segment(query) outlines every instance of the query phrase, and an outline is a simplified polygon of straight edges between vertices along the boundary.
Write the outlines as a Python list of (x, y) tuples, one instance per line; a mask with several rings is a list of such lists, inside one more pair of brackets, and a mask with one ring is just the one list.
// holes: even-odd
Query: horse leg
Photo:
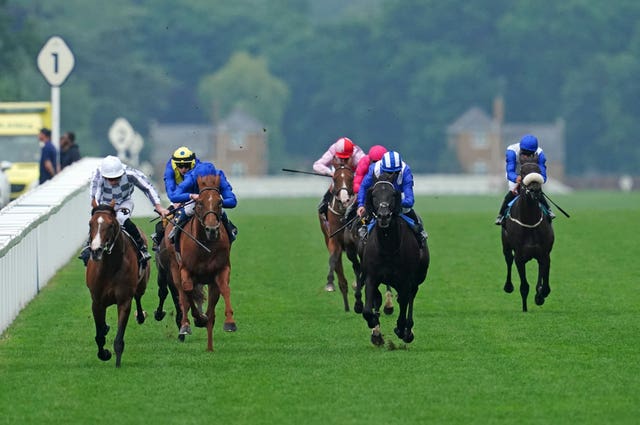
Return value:
[(216, 284), (215, 288), (212, 284), (209, 290), (208, 305), (206, 314), (208, 318), (207, 325), (207, 351), (212, 352), (213, 350), (213, 329), (215, 322), (215, 307), (220, 297), (220, 291)]
[[(198, 305), (194, 300), (193, 290), (197, 290), (191, 276), (187, 270), (183, 268), (180, 271), (180, 276), (182, 284), (182, 289), (184, 293), (185, 297), (188, 302), (189, 308), (191, 308), (193, 319), (194, 317), (194, 323), (196, 327), (205, 327), (208, 320), (207, 316), (201, 312)], [(182, 310), (183, 315), (186, 314), (186, 310)], [(184, 316), (183, 319), (184, 322)]]
[(526, 278), (526, 261), (522, 258), (516, 258), (515, 262), (517, 267), (520, 278), (520, 292), (522, 300), (522, 308), (523, 312), (527, 312), (527, 299), (529, 291), (529, 285)]
[(514, 287), (512, 281), (512, 266), (514, 259), (513, 251), (510, 247), (504, 246), (503, 242), (503, 253), (505, 260), (507, 268), (507, 274), (505, 283), (503, 289), (507, 293), (513, 293)]
[(536, 287), (535, 303), (539, 306), (544, 304), (546, 298), (551, 291), (549, 285), (550, 258), (546, 258), (538, 260), (538, 281)]
[(184, 340), (186, 335), (190, 335), (192, 332), (189, 321), (188, 316), (188, 303), (187, 297), (185, 293), (182, 289), (178, 289), (179, 295), (179, 304), (181, 319), (179, 326), (179, 333), (178, 338), (182, 343)]
[(182, 316), (181, 306), (180, 308), (179, 292), (171, 279), (168, 283), (168, 288), (171, 295), (175, 310), (176, 312), (175, 321), (179, 330), (181, 326)]
[(412, 330), (414, 324), (413, 319), (413, 303), (418, 290), (417, 286), (406, 296), (398, 296), (398, 300), (400, 307), (400, 311), (397, 322), (397, 326), (394, 330), (395, 334), (406, 343), (410, 343), (415, 339)]
[(134, 298), (135, 298), (136, 308), (136, 312), (135, 316), (137, 321), (139, 324), (143, 324), (146, 318), (147, 313), (143, 310), (141, 303), (141, 295), (136, 294)]
[(339, 287), (342, 294), (345, 312), (349, 312), (350, 308), (348, 298), (348, 283), (344, 274), (342, 259), (342, 253), (339, 249), (338, 252), (335, 271), (338, 278)]
[(215, 292), (218, 294), (213, 305), (214, 308), (220, 295), (222, 295), (225, 305), (225, 321), (223, 326), (223, 330), (229, 332), (235, 332), (237, 328), (233, 315), (234, 313), (231, 302), (230, 289), (229, 280), (230, 282), (230, 268), (228, 267), (216, 275), (216, 285)]
[(393, 295), (391, 289), (389, 285), (386, 285), (385, 300), (383, 311), (385, 315), (389, 315), (393, 314), (394, 309), (393, 302)]
[(121, 360), (122, 354), (124, 350), (125, 345), (124, 336), (128, 321), (131, 309), (131, 299), (129, 299), (124, 302), (118, 304), (118, 327), (114, 342), (114, 349), (116, 356), (116, 367), (119, 368), (121, 364)]
[(335, 292), (334, 277), (334, 272), (336, 268), (337, 257), (336, 254), (336, 248), (334, 244), (330, 241), (328, 245), (329, 250), (330, 254), (329, 259), (329, 267), (327, 277), (327, 282), (325, 286), (325, 291), (330, 292)]
[(95, 341), (97, 345), (98, 349), (97, 357), (103, 361), (108, 361), (112, 356), (109, 350), (104, 348), (106, 340), (106, 335), (110, 327), (106, 323), (106, 308), (99, 305), (94, 301), (92, 304), (92, 309), (96, 331)]
[(164, 319), (166, 313), (163, 309), (164, 303), (169, 293), (168, 284), (167, 279), (168, 281), (167, 271), (160, 268), (158, 268), (157, 280), (158, 288), (158, 295), (159, 301), (158, 306), (154, 313), (154, 317), (156, 321), (160, 321)]
[(377, 288), (377, 284), (374, 284), (372, 280), (367, 277), (365, 280), (365, 302), (363, 312), (362, 314), (372, 332), (371, 337), (371, 342), (377, 346), (381, 346), (384, 344), (384, 340), (380, 330), (379, 316), (374, 311), (374, 300), (376, 296), (376, 291), (379, 295), (379, 291)]

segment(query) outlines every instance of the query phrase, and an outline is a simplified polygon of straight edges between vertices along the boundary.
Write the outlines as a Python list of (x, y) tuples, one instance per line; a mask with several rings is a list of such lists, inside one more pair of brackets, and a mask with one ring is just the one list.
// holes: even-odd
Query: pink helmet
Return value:
[(380, 160), (384, 154), (388, 151), (384, 146), (380, 145), (373, 145), (369, 150), (368, 155), (370, 159), (371, 162), (376, 162)]
[(354, 147), (354, 143), (348, 138), (344, 137), (337, 140), (336, 152), (335, 155), (339, 158), (346, 159), (350, 158), (353, 153)]

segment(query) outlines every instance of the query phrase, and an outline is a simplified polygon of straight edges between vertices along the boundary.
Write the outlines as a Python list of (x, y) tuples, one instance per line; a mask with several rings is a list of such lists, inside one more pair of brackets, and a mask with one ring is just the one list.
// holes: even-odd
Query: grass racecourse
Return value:
[[(503, 293), (505, 274), (498, 227), (492, 225), (501, 197), (419, 197), (416, 205), (430, 235), (431, 267), (415, 301), (415, 341), (406, 347), (392, 334), (396, 316), (380, 318), (388, 345), (378, 348), (369, 343), (370, 332), (361, 316), (343, 311), (340, 294), (324, 292), (328, 257), (314, 212), (318, 199), (242, 200), (229, 214), (241, 231), (232, 251), (232, 296), (238, 328), (236, 333), (222, 332), (222, 301), (218, 304), (213, 353), (206, 352), (206, 329), (196, 328), (183, 344), (177, 341), (171, 301), (166, 304), (167, 318), (157, 323), (151, 314), (157, 305), (155, 269), (142, 304), (150, 314), (143, 326), (130, 319), (121, 369), (97, 359), (89, 297), (80, 260), (71, 260), (16, 319), (0, 338), (0, 424), (566, 424), (638, 424), (640, 416), (640, 271), (638, 232), (640, 225), (640, 193), (630, 193), (581, 193), (551, 196), (572, 218), (566, 219), (556, 208), (556, 242), (552, 255), (550, 295), (543, 307), (536, 306), (530, 293), (529, 312), (522, 314), (516, 268), (514, 294)], [(108, 316), (112, 328), (106, 344), (112, 350), (116, 308), (111, 307)], [(528, 263), (529, 279), (535, 283), (535, 264)], [(148, 219), (138, 219), (150, 235), (152, 227)]]

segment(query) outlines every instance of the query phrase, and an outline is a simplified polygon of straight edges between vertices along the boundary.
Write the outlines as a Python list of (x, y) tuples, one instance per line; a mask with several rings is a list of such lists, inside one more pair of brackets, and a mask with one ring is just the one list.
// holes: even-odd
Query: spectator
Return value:
[(72, 132), (65, 132), (60, 138), (60, 169), (63, 169), (67, 166), (74, 162), (78, 161), (81, 157), (78, 145), (75, 142), (75, 134)]
[(38, 137), (41, 147), (40, 167), (39, 176), (39, 183), (41, 184), (50, 179), (56, 174), (58, 153), (55, 147), (51, 141), (51, 131), (47, 128), (42, 128), (39, 133)]

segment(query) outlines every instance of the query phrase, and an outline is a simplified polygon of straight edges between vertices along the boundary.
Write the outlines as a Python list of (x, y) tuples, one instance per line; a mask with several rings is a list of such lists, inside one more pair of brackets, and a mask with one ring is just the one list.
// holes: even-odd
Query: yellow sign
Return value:
[(37, 135), (42, 127), (46, 127), (41, 113), (26, 113), (24, 114), (0, 114), (0, 135)]

